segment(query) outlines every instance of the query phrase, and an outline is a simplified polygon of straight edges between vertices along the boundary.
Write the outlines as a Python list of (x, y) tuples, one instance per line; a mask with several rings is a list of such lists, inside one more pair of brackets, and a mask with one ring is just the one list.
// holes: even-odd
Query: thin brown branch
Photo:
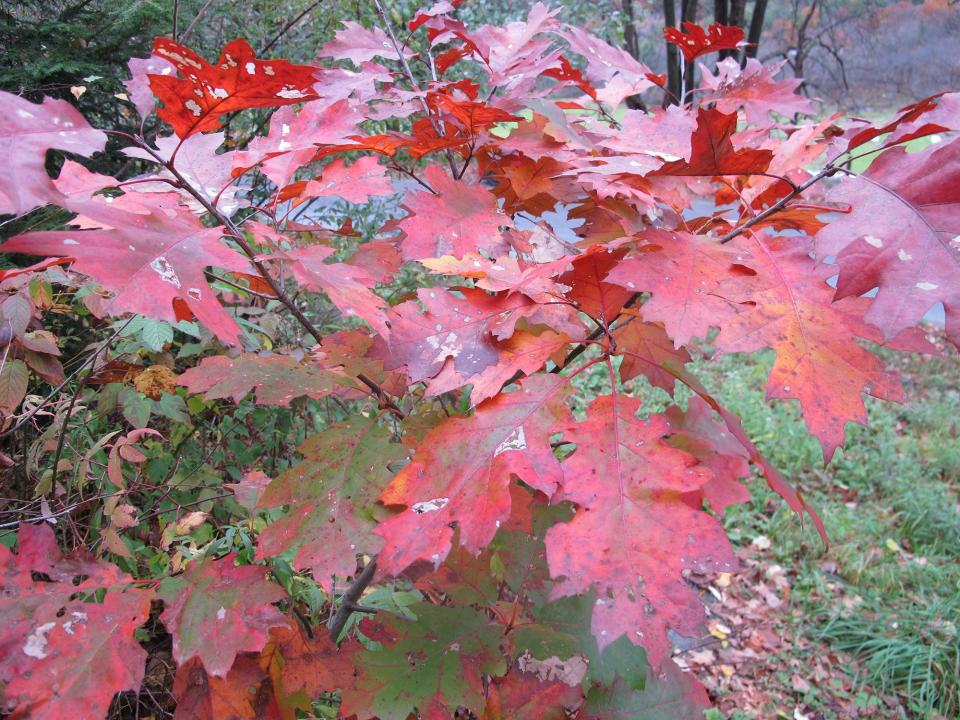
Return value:
[[(403, 52), (404, 46), (398, 41), (392, 25), (380, 0), (373, 0), (382, 23), (389, 37), (404, 70), (405, 74), (413, 89), (417, 93), (419, 102), (430, 123), (438, 135), (444, 135), (443, 128), (437, 124), (422, 93), (421, 89)], [(448, 165), (452, 176), (456, 177), (456, 167), (448, 147), (445, 152)]]
[(267, 52), (291, 29), (295, 26), (315, 8), (321, 4), (322, 0), (316, 0), (298, 15), (292, 19), (264, 46), (258, 51), (258, 55), (262, 56)]
[(182, 34), (179, 39), (180, 44), (185, 43), (187, 39), (198, 22), (212, 5), (217, 0), (207, 0)]
[(804, 191), (821, 180), (838, 172), (838, 168), (832, 164), (828, 164), (825, 168), (802, 184), (796, 187), (788, 194), (767, 209), (734, 228), (720, 238), (719, 243), (724, 244), (729, 242), (746, 230), (781, 210), (792, 200), (798, 196)]
[[(318, 342), (322, 339), (322, 334), (290, 297), (261, 261), (243, 233), (226, 215), (215, 206), (201, 193), (179, 172), (171, 161), (166, 161), (142, 139), (138, 137), (134, 141), (168, 170), (188, 193), (196, 199), (218, 222), (241, 249), (257, 272), (268, 284), (278, 300), (286, 307), (305, 330)], [(401, 417), (406, 416), (380, 386), (362, 372), (355, 376), (371, 390), (381, 406)]]
[(335, 614), (327, 624), (331, 638), (336, 640), (342, 632), (351, 614), (355, 612), (369, 612), (373, 610), (357, 604), (364, 591), (373, 580), (376, 570), (376, 558), (372, 558), (343, 595), (340, 605)]
[(95, 362), (97, 356), (117, 337), (123, 332), (136, 316), (129, 317), (129, 319), (98, 347), (94, 351), (90, 356), (57, 386), (39, 403), (29, 412), (18, 420), (16, 424), (0, 434), (0, 439), (12, 434), (25, 424), (51, 400), (72, 380), (90, 364)]

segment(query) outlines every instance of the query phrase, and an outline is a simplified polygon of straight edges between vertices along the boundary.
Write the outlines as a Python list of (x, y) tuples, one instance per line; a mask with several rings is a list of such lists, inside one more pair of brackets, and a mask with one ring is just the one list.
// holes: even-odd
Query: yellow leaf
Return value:
[(726, 626), (718, 620), (713, 620), (708, 624), (708, 628), (710, 635), (718, 639), (722, 640), (727, 638), (732, 631)]

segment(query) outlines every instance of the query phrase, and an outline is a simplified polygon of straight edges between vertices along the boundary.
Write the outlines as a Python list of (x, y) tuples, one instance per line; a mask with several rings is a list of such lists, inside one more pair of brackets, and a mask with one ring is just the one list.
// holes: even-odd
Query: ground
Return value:
[(710, 614), (709, 635), (677, 655), (677, 660), (704, 681), (717, 705), (712, 718), (789, 718), (793, 720), (828, 720), (834, 718), (921, 718), (932, 720), (960, 717), (960, 499), (960, 360), (936, 338), (944, 356), (907, 358), (886, 353), (889, 364), (901, 372), (909, 401), (902, 405), (869, 400), (870, 428), (848, 426), (848, 447), (825, 467), (816, 442), (808, 439), (796, 408), (786, 404), (766, 405), (760, 392), (770, 359), (727, 358), (701, 369), (711, 387), (742, 415), (748, 431), (823, 516), (832, 543), (825, 549), (809, 523), (803, 524), (759, 482), (752, 485), (753, 502), (727, 512), (725, 520), (743, 566), (739, 573), (703, 579), (703, 592)]

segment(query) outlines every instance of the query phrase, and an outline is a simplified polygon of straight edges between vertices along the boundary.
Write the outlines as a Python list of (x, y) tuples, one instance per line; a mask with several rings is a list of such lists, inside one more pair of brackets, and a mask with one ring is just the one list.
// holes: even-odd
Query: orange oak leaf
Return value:
[(798, 400), (807, 426), (820, 441), (826, 460), (830, 459), (837, 447), (843, 443), (846, 423), (851, 421), (866, 425), (867, 419), (862, 393), (893, 400), (903, 397), (899, 379), (887, 372), (883, 361), (855, 341), (855, 337), (879, 340), (878, 334), (860, 320), (865, 301), (833, 302), (834, 291), (825, 280), (836, 272), (831, 266), (819, 265), (810, 257), (811, 241), (802, 237), (770, 237), (755, 235), (734, 243), (744, 254), (744, 261), (757, 275), (733, 281), (721, 292), (730, 298), (750, 303), (748, 307), (725, 322), (715, 342), (719, 352), (750, 352), (770, 347), (778, 354), (767, 382), (767, 397)]

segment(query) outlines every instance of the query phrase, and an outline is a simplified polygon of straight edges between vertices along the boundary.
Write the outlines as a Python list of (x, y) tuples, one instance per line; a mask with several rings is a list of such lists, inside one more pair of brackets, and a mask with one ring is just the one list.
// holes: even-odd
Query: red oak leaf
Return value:
[[(354, 21), (342, 21), (343, 26), (337, 30), (334, 40), (326, 43), (318, 52), (318, 57), (332, 58), (336, 60), (348, 59), (358, 65), (366, 61), (370, 61), (377, 57), (398, 62), (401, 58), (391, 40), (383, 30), (378, 27), (368, 29)], [(407, 45), (401, 45), (404, 59), (410, 59), (416, 54)]]
[(899, 115), (892, 121), (878, 127), (871, 125), (855, 133), (848, 143), (846, 149), (850, 151), (882, 135), (890, 135), (883, 139), (883, 148), (911, 139), (949, 130), (960, 130), (960, 122), (957, 118), (960, 111), (960, 93), (940, 93), (902, 108), (898, 111)]
[(560, 478), (559, 465), (550, 446), (550, 427), (570, 416), (564, 400), (570, 391), (566, 379), (552, 375), (537, 375), (523, 381), (517, 390), (499, 395), (480, 406), (467, 418), (450, 418), (429, 432), (419, 445), (415, 459), (395, 477), (379, 498), (384, 504), (406, 506), (402, 512), (378, 526), (377, 533), (383, 536), (385, 545), (378, 562), (384, 572), (398, 574), (419, 559), (439, 565), (450, 550), (453, 533), (450, 524), (455, 521), (459, 528), (460, 545), (475, 555), (492, 540), (499, 524), (509, 519), (511, 506), (509, 487), (513, 475), (548, 495), (552, 495)]
[(685, 349), (676, 347), (661, 325), (643, 322), (637, 317), (630, 321), (619, 325), (613, 333), (617, 349), (624, 354), (620, 369), (621, 379), (626, 382), (642, 374), (655, 386), (659, 387), (672, 394), (677, 371), (690, 361), (690, 356)]
[(46, 98), (39, 106), (19, 96), (0, 91), (0, 156), (5, 157), (5, 172), (0, 175), (0, 214), (22, 214), (42, 205), (57, 201), (52, 181), (44, 168), (48, 149), (55, 148), (86, 156), (103, 149), (106, 141), (106, 135), (90, 126), (79, 112), (66, 101)]
[[(688, 344), (693, 337), (706, 337), (710, 327), (719, 327), (734, 311), (732, 303), (713, 293), (724, 279), (736, 275), (736, 252), (707, 239), (686, 233), (654, 229), (641, 234), (642, 243), (607, 275), (606, 281), (626, 288), (631, 292), (650, 292), (653, 296), (643, 304), (641, 312), (645, 320), (662, 323), (677, 347)], [(746, 274), (753, 272), (741, 267)]]
[[(68, 558), (62, 557), (49, 525), (20, 525), (18, 555), (14, 555), (5, 547), (0, 545), (0, 685), (4, 686), (3, 697), (13, 720), (37, 717), (104, 717), (116, 692), (140, 689), (147, 656), (134, 633), (148, 619), (153, 592), (128, 587), (134, 580), (111, 564), (101, 562), (83, 550)], [(84, 602), (82, 593), (90, 594), (106, 588), (106, 594), (101, 602)], [(48, 579), (34, 579), (31, 573), (39, 573)]]
[(737, 127), (737, 114), (726, 114), (714, 109), (705, 109), (701, 107), (698, 111), (698, 121), (697, 128), (691, 137), (691, 161), (679, 160), (667, 163), (651, 175), (691, 176), (739, 175), (765, 172), (773, 157), (773, 151), (766, 149), (757, 149), (745, 148), (735, 151), (731, 138)]
[(495, 196), (483, 186), (455, 180), (437, 166), (431, 165), (425, 170), (425, 179), (436, 194), (424, 191), (415, 193), (406, 198), (404, 206), (410, 214), (397, 224), (402, 233), (400, 244), (401, 254), (406, 261), (449, 255), (458, 257), (483, 250), (493, 256), (507, 253), (508, 247), (500, 232), (500, 226), (511, 224), (509, 218), (499, 211)]
[(727, 320), (715, 342), (719, 352), (749, 352), (769, 347), (778, 353), (767, 383), (767, 397), (799, 400), (807, 427), (819, 439), (827, 461), (844, 441), (845, 424), (851, 421), (866, 425), (867, 417), (861, 394), (865, 392), (876, 397), (895, 400), (903, 396), (899, 381), (885, 371), (885, 363), (851, 338), (858, 337), (877, 340), (876, 333), (860, 321), (858, 313), (866, 302), (833, 303), (833, 289), (825, 282), (836, 270), (830, 266), (817, 264), (809, 257), (811, 241), (802, 237), (769, 238), (760, 235), (747, 239), (739, 238), (734, 245), (743, 252), (745, 264), (756, 272), (756, 276), (734, 281), (720, 291), (729, 298), (751, 303), (749, 308)]
[(391, 433), (378, 423), (378, 417), (355, 416), (330, 426), (321, 433), (310, 438), (299, 448), (304, 460), (281, 475), (268, 486), (259, 502), (259, 508), (273, 508), (288, 505), (297, 509), (267, 527), (259, 536), (258, 557), (273, 557), (292, 550), (296, 552), (293, 563), (296, 568), (310, 568), (315, 582), (331, 593), (336, 583), (355, 575), (358, 554), (376, 555), (382, 545), (382, 538), (373, 534), (374, 522), (369, 509), (392, 476), (387, 465), (405, 459), (407, 452), (403, 445), (391, 442)]
[(234, 566), (235, 555), (229, 555), (217, 560), (199, 558), (193, 561), (182, 575), (167, 578), (160, 584), (159, 596), (166, 604), (160, 619), (173, 637), (173, 655), (178, 664), (183, 664), (192, 658), (199, 658), (209, 675), (226, 678), (239, 652), (259, 652), (267, 642), (269, 628), (289, 624), (273, 604), (287, 597), (282, 588), (266, 579), (264, 568), (259, 566)]
[(660, 665), (669, 655), (668, 628), (688, 636), (698, 636), (705, 614), (697, 593), (687, 585), (681, 574), (688, 569), (709, 572), (734, 569), (735, 560), (721, 525), (714, 518), (684, 501), (683, 494), (699, 491), (710, 478), (710, 472), (691, 456), (662, 443), (670, 428), (663, 416), (654, 416), (644, 423), (635, 418), (640, 402), (634, 398), (618, 395), (597, 397), (587, 410), (587, 421), (554, 426), (563, 432), (563, 439), (577, 444), (576, 451), (562, 463), (564, 482), (555, 500), (568, 500), (579, 505), (573, 521), (552, 526), (545, 537), (550, 575), (559, 580), (553, 595), (570, 595), (596, 588), (598, 596), (591, 627), (601, 650), (622, 635), (645, 648), (653, 664)]
[[(388, 241), (372, 241), (362, 243), (348, 259), (350, 265), (362, 268), (379, 283), (389, 282), (393, 275), (399, 271), (402, 261), (395, 244)], [(345, 228), (342, 227), (337, 233), (343, 233)]]
[(362, 268), (342, 263), (325, 263), (325, 259), (334, 253), (334, 249), (326, 246), (315, 245), (278, 253), (272, 256), (290, 261), (290, 268), (300, 284), (309, 289), (325, 292), (336, 307), (347, 317), (358, 317), (366, 321), (380, 334), (387, 335), (386, 312), (387, 302), (372, 291), (377, 281)]
[(481, 293), (462, 299), (441, 288), (431, 289), (420, 288), (418, 298), (426, 309), (426, 313), (420, 314), (418, 302), (409, 301), (390, 309), (388, 316), (390, 331), (387, 342), (388, 348), (387, 367), (392, 369), (404, 366), (411, 382), (429, 379), (439, 372), (448, 357), (453, 358), (455, 367), (460, 374), (474, 375), (496, 362), (497, 356), (490, 333), (489, 320), (499, 315), (499, 311), (505, 309), (496, 299)]
[(434, 17), (455, 11), (455, 6), (460, 4), (464, 0), (456, 0), (452, 3), (445, 0), (436, 1), (430, 8), (423, 8), (419, 9), (413, 19), (408, 22), (408, 31), (413, 32)]
[(493, 85), (509, 86), (520, 81), (536, 80), (539, 73), (559, 64), (559, 52), (550, 53), (544, 62), (543, 53), (552, 46), (550, 40), (539, 35), (558, 29), (558, 24), (555, 18), (560, 9), (550, 9), (540, 1), (531, 8), (526, 20), (509, 23), (504, 27), (485, 25), (470, 34), (469, 38), (483, 59)]
[(720, 24), (713, 24), (707, 30), (689, 21), (682, 22), (683, 32), (674, 27), (665, 27), (663, 31), (664, 39), (668, 42), (678, 46), (687, 62), (691, 62), (702, 55), (727, 49), (733, 50), (741, 47), (744, 39), (744, 29), (737, 26), (727, 26)]
[(236, 499), (237, 503), (249, 512), (253, 514), (262, 494), (272, 480), (260, 470), (247, 472), (237, 483), (224, 483), (224, 487), (231, 489)]
[[(579, 85), (583, 91), (595, 99), (612, 107), (618, 107), (626, 97), (639, 94), (652, 87), (651, 74), (648, 67), (638, 61), (622, 48), (614, 47), (602, 40), (576, 27), (567, 25), (558, 34), (569, 42), (571, 49), (582, 56), (586, 61), (586, 78), (598, 88), (592, 93), (588, 90), (589, 86)], [(604, 86), (598, 87), (601, 82)]]
[(351, 203), (362, 204), (367, 202), (371, 196), (389, 195), (396, 192), (385, 171), (384, 167), (380, 165), (376, 157), (361, 157), (348, 167), (342, 159), (338, 159), (323, 169), (321, 177), (307, 182), (300, 196), (304, 198), (338, 196)]
[(188, 369), (178, 377), (178, 383), (193, 393), (204, 393), (207, 400), (229, 398), (239, 403), (241, 399), (251, 392), (256, 391), (256, 404), (286, 407), (296, 398), (305, 396), (315, 398), (324, 397), (351, 385), (350, 377), (309, 364), (305, 364), (285, 355), (266, 355), (242, 354), (234, 358), (221, 355), (204, 358), (199, 365)]
[(248, 150), (234, 153), (234, 171), (241, 172), (260, 163), (264, 174), (279, 188), (289, 184), (297, 170), (315, 158), (318, 153), (318, 146), (334, 146), (350, 142), (364, 118), (355, 106), (345, 99), (329, 105), (318, 103), (308, 103), (297, 112), (294, 108), (286, 107), (280, 108), (271, 118), (269, 134), (256, 138), (251, 142)]
[(482, 102), (456, 99), (447, 94), (439, 94), (432, 97), (432, 102), (446, 116), (446, 120), (452, 120), (459, 124), (469, 135), (475, 135), (497, 123), (510, 122), (516, 122), (523, 119), (505, 111)]
[(412, 383), (437, 376), (448, 357), (453, 359), (453, 370), (465, 377), (473, 377), (499, 361), (494, 340), (505, 340), (514, 334), (518, 322), (525, 319), (529, 325), (544, 324), (558, 332), (577, 337), (583, 335), (583, 326), (576, 317), (576, 310), (568, 304), (538, 304), (520, 293), (491, 295), (477, 289), (461, 287), (458, 291), (462, 298), (443, 288), (420, 288), (417, 296), (427, 311), (421, 315), (418, 302), (409, 301), (390, 309), (387, 316), (391, 331), (382, 350), (387, 369), (404, 367)]
[(313, 85), (316, 81), (314, 68), (281, 60), (258, 60), (255, 53), (245, 39), (235, 39), (225, 46), (216, 65), (212, 65), (191, 50), (168, 38), (158, 37), (154, 42), (153, 55), (169, 61), (179, 72), (181, 77), (159, 74), (150, 76), (150, 88), (165, 106), (157, 112), (159, 117), (169, 123), (180, 138), (219, 127), (221, 115), (250, 108), (276, 107), (293, 104), (317, 98)]
[(421, 264), (438, 274), (462, 276), (475, 279), (475, 287), (492, 292), (504, 291), (521, 293), (539, 303), (547, 303), (560, 299), (569, 288), (554, 279), (571, 266), (572, 256), (567, 256), (552, 262), (530, 263), (507, 256), (492, 260), (479, 255), (468, 254), (459, 259), (452, 256), (420, 260)]
[(715, 512), (722, 513), (728, 505), (750, 501), (750, 495), (746, 488), (740, 483), (740, 479), (750, 477), (749, 453), (729, 431), (727, 426), (714, 420), (711, 407), (701, 397), (690, 398), (686, 412), (674, 405), (667, 409), (665, 415), (674, 432), (667, 443), (694, 456), (711, 471), (711, 478), (702, 488), (704, 497)]
[(588, 82), (579, 69), (572, 66), (570, 62), (565, 56), (560, 56), (560, 67), (543, 72), (544, 76), (553, 78), (562, 83), (568, 83), (579, 88), (586, 94), (596, 100), (596, 89)]
[(671, 161), (688, 158), (691, 154), (691, 136), (696, 130), (696, 120), (691, 114), (672, 105), (665, 110), (655, 109), (652, 114), (637, 110), (627, 110), (621, 122), (621, 130), (598, 130), (604, 134), (599, 140), (600, 145), (613, 151), (619, 155), (640, 155), (634, 160), (641, 165), (640, 171), (645, 172), (644, 167), (659, 167), (663, 160)]
[[(224, 140), (224, 133), (219, 132), (192, 136), (182, 141), (173, 136), (156, 139), (157, 154), (166, 162), (174, 158), (176, 171), (210, 204), (229, 216), (237, 210), (240, 204), (236, 196), (239, 188), (231, 186), (233, 182), (232, 172), (233, 152), (217, 153)], [(170, 182), (159, 181), (155, 183), (139, 182), (125, 187), (136, 192), (171, 192)], [(195, 212), (202, 215), (207, 212), (206, 208), (185, 190), (179, 190), (184, 202)], [(125, 154), (155, 163), (157, 159), (143, 148), (131, 147), (124, 150)], [(173, 181), (173, 175), (166, 170), (162, 170), (158, 177)]]
[(212, 265), (230, 270), (247, 271), (251, 268), (244, 257), (221, 242), (222, 228), (206, 228), (195, 215), (179, 205), (178, 195), (170, 194), (153, 194), (150, 199), (135, 198), (137, 208), (117, 206), (95, 200), (64, 202), (66, 206), (103, 228), (92, 230), (35, 232), (15, 237), (2, 246), (4, 252), (18, 252), (39, 255), (73, 256), (76, 260), (72, 268), (91, 277), (115, 296), (103, 305), (104, 312), (115, 315), (131, 312), (171, 322), (180, 320), (174, 305), (181, 302), (224, 343), (239, 344), (239, 329), (235, 320), (222, 306), (204, 274), (205, 266)]
[(499, 393), (505, 384), (519, 373), (530, 375), (542, 368), (549, 358), (554, 357), (569, 345), (570, 340), (567, 336), (547, 331), (537, 335), (523, 331), (517, 331), (508, 339), (495, 345), (498, 356), (496, 364), (487, 367), (477, 375), (464, 376), (455, 371), (453, 361), (448, 359), (440, 373), (430, 381), (426, 391), (428, 395), (438, 395), (469, 384), (473, 386), (469, 400), (474, 406)]
[(917, 325), (927, 311), (939, 301), (945, 306), (947, 337), (960, 348), (960, 168), (960, 138), (945, 145), (932, 145), (920, 152), (909, 153), (901, 147), (888, 150), (875, 160), (863, 176), (846, 178), (832, 193), (831, 199), (852, 204), (850, 212), (827, 224), (816, 237), (817, 254), (837, 256), (840, 272), (837, 288), (837, 298), (863, 294), (876, 287), (880, 288), (864, 319), (881, 329), (886, 339), (894, 338), (905, 329)]
[(745, 67), (741, 70), (739, 62), (731, 56), (717, 63), (717, 74), (713, 76), (706, 67), (701, 66), (704, 87), (710, 90), (703, 96), (701, 102), (714, 102), (717, 110), (726, 113), (735, 113), (740, 107), (744, 108), (748, 122), (760, 127), (770, 122), (769, 113), (774, 112), (788, 117), (798, 114), (812, 114), (815, 106), (811, 100), (795, 92), (802, 82), (800, 78), (790, 78), (779, 81), (774, 79), (786, 61), (765, 66), (753, 58), (748, 58)]
[(571, 166), (547, 156), (535, 160), (522, 155), (515, 154), (500, 164), (501, 176), (495, 190), (498, 196), (504, 198), (505, 210), (512, 211), (521, 210), (528, 213), (540, 213), (554, 210), (558, 199), (574, 199), (580, 189), (567, 177), (562, 177)]

